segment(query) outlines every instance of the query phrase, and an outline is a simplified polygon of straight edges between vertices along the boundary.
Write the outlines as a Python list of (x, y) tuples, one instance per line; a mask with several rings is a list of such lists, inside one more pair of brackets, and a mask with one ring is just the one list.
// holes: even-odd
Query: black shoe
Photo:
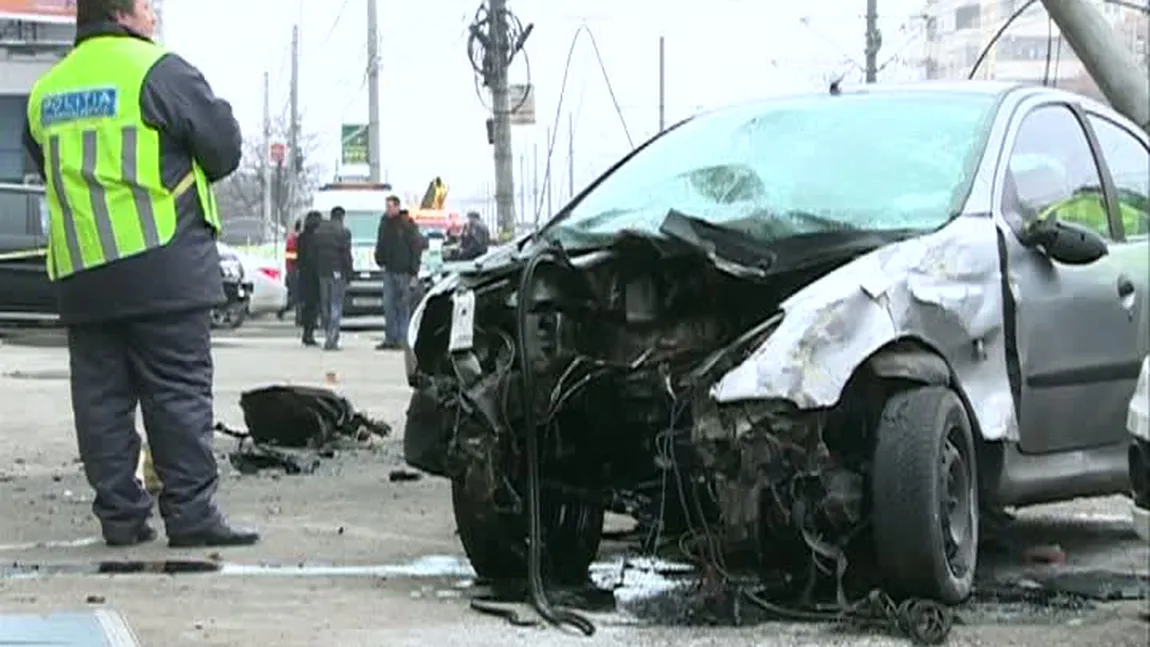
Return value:
[(387, 341), (383, 341), (376, 345), (375, 350), (394, 350), (399, 349), (402, 347), (400, 343), (396, 342)]
[(186, 535), (169, 536), (169, 547), (176, 548), (246, 546), (256, 544), (260, 539), (259, 533), (251, 530), (234, 528), (223, 522), (219, 523), (203, 531)]
[(134, 532), (123, 534), (113, 534), (105, 535), (105, 542), (110, 547), (128, 547), (150, 542), (157, 538), (157, 533), (149, 524), (145, 523), (138, 526)]
[(315, 339), (307, 338), (302, 339), (302, 344), (306, 347), (314, 347), (318, 345), (318, 343)]

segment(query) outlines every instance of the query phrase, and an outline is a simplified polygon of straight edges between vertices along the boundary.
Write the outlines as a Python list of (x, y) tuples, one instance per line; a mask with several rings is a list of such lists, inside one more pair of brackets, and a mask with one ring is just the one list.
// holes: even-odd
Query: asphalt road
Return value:
[[(272, 383), (325, 384), (333, 373), (336, 387), (364, 411), (393, 425), (396, 433), (377, 449), (337, 455), (310, 476), (239, 476), (223, 461), (222, 500), (234, 522), (259, 527), (267, 539), (256, 547), (218, 551), (171, 551), (162, 543), (116, 551), (101, 545), (89, 509), (91, 497), (77, 463), (68, 394), (66, 352), (56, 331), (37, 331), (0, 335), (0, 612), (48, 612), (105, 605), (124, 613), (144, 645), (159, 647), (277, 645), (281, 646), (586, 645), (588, 640), (551, 628), (518, 628), (468, 609), (469, 570), (456, 537), (446, 484), (437, 479), (390, 483), (388, 473), (402, 466), (400, 433), (407, 396), (399, 354), (371, 350), (378, 332), (349, 333), (344, 352), (330, 353), (299, 347), (292, 330), (283, 324), (257, 322), (219, 338), (216, 350), (218, 417), (228, 425), (243, 426), (237, 399), (243, 390)], [(1021, 511), (1006, 548), (982, 556), (991, 576), (1001, 579), (1103, 571), (1109, 579), (1146, 573), (1150, 551), (1131, 533), (1126, 500), (1116, 496)], [(848, 632), (839, 627), (774, 623), (734, 628), (670, 626), (666, 609), (686, 597), (665, 574), (634, 567), (625, 571), (617, 612), (591, 614), (600, 628), (593, 645), (881, 645), (906, 643), (879, 633)], [(1085, 606), (985, 603), (966, 609), (950, 640), (954, 645), (1147, 645), (1149, 625), (1138, 616), (1148, 607), (1145, 600)], [(223, 564), (217, 573), (97, 575), (100, 562), (130, 560), (152, 563), (176, 558)], [(1022, 554), (1038, 545), (1058, 545), (1068, 562), (1058, 566), (1031, 566)], [(605, 584), (618, 579), (622, 563), (618, 548), (608, 547), (596, 572)], [(228, 452), (235, 441), (219, 437), (220, 454)]]

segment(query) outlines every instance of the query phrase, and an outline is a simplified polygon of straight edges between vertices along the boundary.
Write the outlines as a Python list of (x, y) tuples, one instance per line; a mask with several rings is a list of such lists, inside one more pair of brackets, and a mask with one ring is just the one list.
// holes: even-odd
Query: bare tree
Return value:
[[(216, 185), (215, 192), (224, 227), (224, 241), (234, 244), (251, 244), (268, 242), (278, 239), (283, 230), (310, 202), (313, 193), (320, 183), (321, 169), (316, 162), (319, 141), (315, 135), (302, 135), (299, 154), (300, 167), (297, 173), (292, 172), (292, 155), (289, 151), (282, 170), (273, 165), (269, 169), (272, 183), (273, 227), (268, 227), (263, 223), (262, 204), (264, 191), (263, 168), (269, 161), (269, 152), (265, 148), (262, 133), (245, 140), (243, 157), (240, 166), (233, 174)], [(287, 142), (288, 120), (284, 119), (273, 125), (272, 142)]]

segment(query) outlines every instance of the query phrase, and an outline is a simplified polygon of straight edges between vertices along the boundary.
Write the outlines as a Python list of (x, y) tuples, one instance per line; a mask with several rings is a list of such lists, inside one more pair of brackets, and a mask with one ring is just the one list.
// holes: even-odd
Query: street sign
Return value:
[(534, 86), (530, 84), (511, 84), (509, 88), (509, 104), (510, 110), (509, 121), (511, 125), (532, 125), (536, 124)]
[(272, 162), (278, 165), (282, 165), (286, 157), (286, 145), (282, 143), (274, 143), (270, 145), (269, 156)]
[(368, 126), (363, 124), (342, 124), (341, 129), (341, 164), (345, 165), (360, 164), (368, 164), (369, 146)]

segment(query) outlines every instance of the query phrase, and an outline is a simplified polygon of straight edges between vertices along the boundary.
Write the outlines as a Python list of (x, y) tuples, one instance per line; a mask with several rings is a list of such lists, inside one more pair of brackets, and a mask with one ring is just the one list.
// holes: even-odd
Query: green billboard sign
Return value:
[(369, 160), (369, 142), (367, 125), (357, 124), (344, 124), (341, 128), (341, 163), (345, 165), (356, 164), (367, 164)]

